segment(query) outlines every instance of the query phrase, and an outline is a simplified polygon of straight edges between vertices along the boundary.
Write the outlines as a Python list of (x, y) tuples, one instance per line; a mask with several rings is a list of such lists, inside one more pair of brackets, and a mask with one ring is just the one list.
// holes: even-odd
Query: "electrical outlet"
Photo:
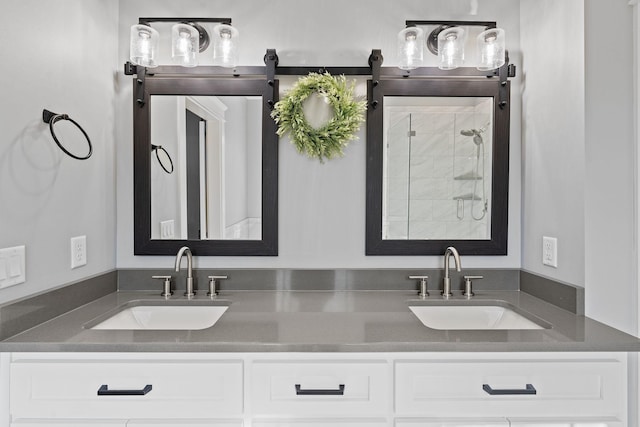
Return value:
[(542, 260), (543, 264), (556, 268), (558, 267), (557, 256), (557, 238), (543, 236), (543, 247)]
[(74, 269), (87, 264), (86, 236), (79, 236), (71, 238), (71, 268)]

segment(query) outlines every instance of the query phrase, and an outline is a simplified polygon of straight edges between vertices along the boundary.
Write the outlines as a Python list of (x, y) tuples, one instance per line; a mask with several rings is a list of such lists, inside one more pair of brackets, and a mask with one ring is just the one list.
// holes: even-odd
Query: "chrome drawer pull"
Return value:
[(345, 384), (340, 384), (338, 389), (302, 389), (300, 384), (295, 384), (296, 395), (344, 395)]
[(526, 384), (525, 389), (493, 389), (489, 384), (483, 384), (483, 390), (490, 395), (536, 395), (537, 391), (532, 384)]
[(106, 384), (100, 387), (96, 393), (100, 396), (132, 396), (145, 395), (152, 390), (152, 385), (146, 385), (143, 389), (139, 390), (109, 390)]

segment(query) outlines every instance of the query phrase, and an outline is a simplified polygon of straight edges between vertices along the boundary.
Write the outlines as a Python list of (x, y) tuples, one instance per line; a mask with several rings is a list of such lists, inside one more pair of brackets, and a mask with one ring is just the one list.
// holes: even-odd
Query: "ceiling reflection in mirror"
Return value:
[(193, 96), (151, 95), (150, 134), (151, 144), (162, 147), (173, 160), (174, 173), (168, 174), (154, 156), (151, 157), (151, 239), (206, 240), (262, 240), (262, 135), (263, 101), (261, 96)]
[(382, 240), (441, 240), (446, 239), (483, 240), (491, 238), (491, 206), (494, 106), (492, 97), (404, 97), (384, 96), (383, 131)]

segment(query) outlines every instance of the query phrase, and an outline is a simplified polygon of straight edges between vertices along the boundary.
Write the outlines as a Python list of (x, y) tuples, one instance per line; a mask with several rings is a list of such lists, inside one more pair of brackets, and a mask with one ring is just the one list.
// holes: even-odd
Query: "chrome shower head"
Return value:
[(479, 145), (483, 144), (483, 140), (481, 134), (484, 130), (485, 129), (478, 130), (474, 129), (471, 129), (467, 130), (463, 130), (459, 133), (464, 136), (473, 137), (473, 141), (476, 145), (480, 146)]

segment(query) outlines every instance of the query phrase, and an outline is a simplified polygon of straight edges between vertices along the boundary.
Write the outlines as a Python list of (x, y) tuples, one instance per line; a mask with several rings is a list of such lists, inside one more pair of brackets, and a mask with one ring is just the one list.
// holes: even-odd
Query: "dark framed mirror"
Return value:
[[(270, 115), (271, 107), (277, 100), (277, 81), (261, 77), (149, 74), (137, 79), (134, 84), (143, 86), (134, 98), (134, 254), (139, 255), (175, 255), (181, 246), (189, 246), (195, 255), (238, 256), (273, 256), (278, 254), (278, 141), (275, 124)], [(153, 157), (153, 146), (162, 146), (173, 158), (173, 173), (168, 174)]]
[(382, 79), (368, 82), (367, 141), (366, 247), (366, 255), (440, 255), (452, 244), (463, 255), (506, 255), (508, 232), (509, 134), (509, 82), (494, 78), (405, 78)]

